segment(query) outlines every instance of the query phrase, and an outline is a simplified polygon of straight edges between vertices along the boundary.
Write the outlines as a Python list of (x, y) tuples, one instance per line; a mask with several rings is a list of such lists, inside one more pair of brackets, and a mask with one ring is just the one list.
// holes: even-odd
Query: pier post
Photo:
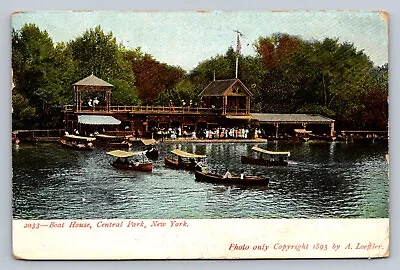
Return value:
[(278, 138), (278, 133), (279, 125), (280, 124), (276, 123), (274, 125), (276, 129), (275, 134), (275, 138)]
[(335, 133), (334, 135), (334, 123), (333, 121), (330, 125), (330, 136), (333, 137), (334, 137)]
[(227, 101), (227, 96), (223, 96), (223, 107), (222, 105), (223, 109), (223, 115), (227, 114), (226, 113)]

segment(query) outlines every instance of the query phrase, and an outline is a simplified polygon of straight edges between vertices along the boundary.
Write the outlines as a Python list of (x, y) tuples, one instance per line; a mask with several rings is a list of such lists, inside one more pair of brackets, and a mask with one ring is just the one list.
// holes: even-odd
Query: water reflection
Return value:
[[(273, 151), (291, 151), (290, 164), (286, 167), (264, 167), (240, 164), (240, 155), (252, 155), (251, 148), (257, 144), (245, 143), (200, 143), (160, 144), (161, 158), (153, 164), (153, 173), (129, 172), (122, 172), (111, 167), (105, 149), (98, 148), (91, 152), (80, 152), (64, 149), (55, 144), (21, 145), (13, 149), (13, 214), (15, 218), (67, 218), (71, 219), (96, 218), (323, 218), (336, 217), (343, 218), (356, 217), (365, 218), (388, 217), (388, 168), (385, 158), (387, 143), (315, 143), (310, 141), (305, 143), (274, 142), (257, 145)], [(195, 182), (193, 173), (168, 169), (163, 166), (163, 157), (175, 148), (199, 154), (206, 154), (210, 172), (223, 173), (228, 168), (234, 174), (238, 174), (242, 168), (249, 175), (270, 177), (270, 188), (260, 187), (230, 186), (207, 183)]]

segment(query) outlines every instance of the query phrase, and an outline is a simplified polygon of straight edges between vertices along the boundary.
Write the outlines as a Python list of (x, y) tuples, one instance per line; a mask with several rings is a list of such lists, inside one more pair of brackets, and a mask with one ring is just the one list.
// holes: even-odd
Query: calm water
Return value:
[[(388, 166), (384, 157), (388, 150), (387, 142), (363, 143), (347, 143), (343, 142), (327, 143), (310, 142), (306, 143), (271, 142), (257, 145), (273, 151), (291, 151), (290, 164), (286, 167), (263, 167), (240, 164), (240, 154), (251, 154), (252, 143), (187, 143), (158, 145), (162, 157), (154, 163), (153, 173), (129, 172), (120, 172), (109, 165), (109, 157), (105, 155), (106, 149), (98, 148), (91, 152), (81, 152), (62, 148), (56, 143), (13, 146), (13, 216), (18, 219), (65, 219), (126, 218), (318, 218), (373, 218), (388, 217), (388, 199), (389, 189)], [(248, 174), (270, 177), (270, 189), (254, 188), (247, 188), (195, 182), (193, 173), (168, 169), (163, 166), (163, 158), (171, 149), (176, 148), (200, 154), (207, 154), (207, 161), (211, 170), (222, 174), (227, 166), (234, 175), (243, 167)]]

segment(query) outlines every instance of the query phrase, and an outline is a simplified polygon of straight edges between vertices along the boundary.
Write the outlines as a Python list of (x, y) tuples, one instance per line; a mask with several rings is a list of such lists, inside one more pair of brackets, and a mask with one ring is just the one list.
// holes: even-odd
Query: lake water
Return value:
[[(296, 142), (240, 143), (164, 143), (157, 146), (161, 152), (160, 159), (154, 163), (152, 173), (130, 172), (118, 171), (109, 164), (110, 159), (105, 153), (106, 149), (98, 148), (93, 151), (83, 152), (66, 149), (55, 143), (29, 144), (13, 145), (13, 216), (17, 219), (83, 219), (178, 218), (311, 218), (381, 218), (388, 217), (389, 209), (388, 197), (389, 191), (388, 166), (385, 156), (388, 151), (387, 142), (310, 142), (304, 143)], [(270, 189), (232, 186), (195, 182), (195, 175), (190, 172), (173, 170), (164, 167), (163, 158), (171, 150), (178, 147), (183, 150), (207, 155), (207, 160), (210, 170), (223, 174), (228, 166), (232, 174), (238, 174), (243, 167), (247, 174), (270, 177)], [(254, 144), (272, 151), (291, 151), (290, 162), (287, 167), (266, 167), (240, 164), (240, 155), (251, 155), (251, 148)]]

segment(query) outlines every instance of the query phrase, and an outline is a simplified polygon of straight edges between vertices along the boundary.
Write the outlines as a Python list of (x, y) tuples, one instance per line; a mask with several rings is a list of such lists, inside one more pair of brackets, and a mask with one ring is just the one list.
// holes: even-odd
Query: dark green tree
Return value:
[[(27, 24), (22, 27), (20, 31), (12, 30), (12, 60), (13, 78), (15, 85), (13, 92), (13, 105), (14, 109), (13, 118), (13, 128), (34, 128), (42, 126), (44, 127), (53, 126), (53, 109), (58, 107), (56, 94), (51, 84), (54, 68), (54, 64), (55, 50), (52, 41), (46, 31), (41, 31), (38, 27), (32, 24)], [(55, 98), (49, 100), (49, 96)]]
[(70, 48), (75, 65), (76, 71), (75, 75), (76, 81), (92, 74), (114, 85), (112, 95), (112, 103), (123, 105), (139, 105), (139, 101), (135, 84), (135, 77), (130, 65), (125, 56), (127, 51), (122, 45), (118, 45), (115, 38), (112, 33), (105, 34), (98, 25), (96, 28), (87, 30), (83, 35), (70, 42), (67, 46)]

